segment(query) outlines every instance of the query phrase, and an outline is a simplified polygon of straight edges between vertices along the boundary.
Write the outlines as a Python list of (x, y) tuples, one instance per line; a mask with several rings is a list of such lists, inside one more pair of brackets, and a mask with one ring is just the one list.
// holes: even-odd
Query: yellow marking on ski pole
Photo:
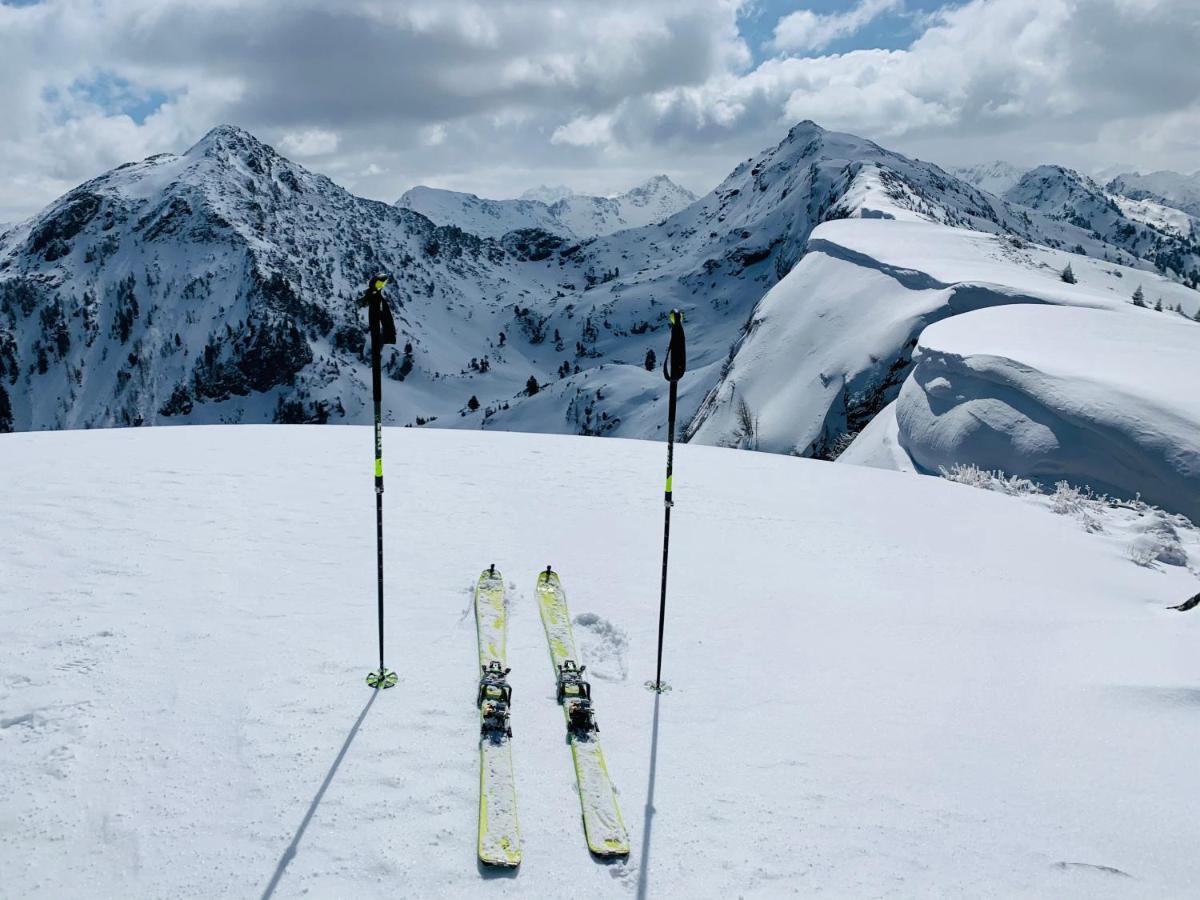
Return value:
[(666, 482), (665, 489), (667, 493), (672, 493), (673, 489), (673, 476), (668, 476)]
[(375, 463), (375, 477), (383, 477), (383, 466), (381, 458), (376, 458)]

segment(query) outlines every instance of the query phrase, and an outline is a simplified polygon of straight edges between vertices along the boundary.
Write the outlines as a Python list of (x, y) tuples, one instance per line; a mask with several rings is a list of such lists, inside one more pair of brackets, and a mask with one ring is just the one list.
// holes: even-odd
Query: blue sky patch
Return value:
[[(880, 15), (856, 33), (834, 41), (827, 46), (808, 55), (823, 55), (843, 53), (859, 49), (906, 49), (922, 32), (922, 15), (953, 4), (940, 0), (906, 0), (902, 8)], [(755, 67), (764, 60), (779, 55), (770, 45), (777, 22), (792, 12), (805, 9), (819, 15), (845, 14), (859, 4), (845, 0), (808, 0), (802, 3), (795, 0), (757, 0), (744, 10), (739, 19), (739, 29), (750, 48)]]
[(102, 72), (89, 79), (80, 79), (73, 83), (70, 90), (73, 95), (98, 106), (108, 115), (126, 114), (139, 126), (170, 98), (165, 92), (151, 88), (142, 88), (111, 72)]

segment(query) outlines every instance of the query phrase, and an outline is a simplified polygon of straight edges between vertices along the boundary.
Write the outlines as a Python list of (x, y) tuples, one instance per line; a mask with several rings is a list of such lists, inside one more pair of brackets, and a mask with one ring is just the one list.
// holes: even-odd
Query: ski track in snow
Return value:
[[(1163, 610), (1195, 592), (1195, 580), (1179, 568), (1130, 566), (1123, 542), (1013, 499), (948, 483), (855, 467), (690, 446), (678, 447), (665, 674), (675, 689), (657, 702), (641, 685), (654, 672), (661, 531), (661, 444), (525, 435), (386, 430), (387, 661), (400, 685), (374, 699), (362, 679), (376, 663), (374, 518), (368, 429), (248, 426), (9, 435), (0, 439), (4, 501), (0, 506), (0, 866), (5, 897), (258, 897), (434, 896), (629, 897), (926, 896), (1195, 897), (1197, 767), (1200, 616)], [(475, 866), (478, 783), (475, 625), (462, 614), (464, 582), (493, 561), (509, 581), (513, 751), (525, 860), (515, 877), (490, 877)], [(634, 849), (628, 863), (598, 864), (589, 856), (532, 588), (547, 560), (563, 573), (593, 684), (604, 748)], [(653, 831), (646, 833), (653, 753)]]

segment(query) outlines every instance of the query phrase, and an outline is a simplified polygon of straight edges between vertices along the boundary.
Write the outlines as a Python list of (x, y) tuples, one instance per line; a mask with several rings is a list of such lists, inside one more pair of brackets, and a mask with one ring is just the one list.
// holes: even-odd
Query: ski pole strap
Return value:
[(671, 330), (669, 344), (664, 361), (663, 370), (664, 378), (670, 382), (677, 382), (684, 374), (686, 370), (686, 353), (685, 338), (683, 326), (683, 313), (679, 310), (672, 310), (667, 317)]

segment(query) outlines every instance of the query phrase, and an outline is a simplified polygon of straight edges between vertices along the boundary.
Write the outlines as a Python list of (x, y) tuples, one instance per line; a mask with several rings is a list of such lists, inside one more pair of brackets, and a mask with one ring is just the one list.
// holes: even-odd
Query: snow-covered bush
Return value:
[(955, 464), (948, 468), (940, 467), (941, 476), (948, 480), (974, 487), (998, 492), (1011, 496), (1025, 496), (1043, 493), (1041, 487), (1031, 480), (1015, 476), (1009, 476), (1000, 470), (991, 471), (983, 469), (973, 464)]

